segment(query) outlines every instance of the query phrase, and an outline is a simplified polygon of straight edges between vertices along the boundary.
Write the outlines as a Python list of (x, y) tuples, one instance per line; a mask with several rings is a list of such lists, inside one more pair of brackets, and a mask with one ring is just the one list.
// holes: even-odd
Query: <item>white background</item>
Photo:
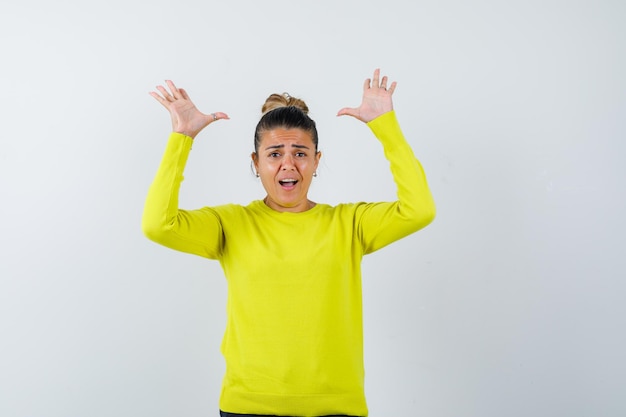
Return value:
[(225, 283), (218, 263), (165, 249), (145, 239), (139, 229), (143, 202), (171, 129), (166, 111), (146, 93), (168, 77), (187, 89), (202, 111), (227, 111), (232, 120), (213, 124), (195, 142), (180, 197), (184, 208), (263, 198), (263, 189), (249, 169), (253, 130), (267, 94), (286, 91), (307, 101), (319, 126), (323, 163), (309, 195), (325, 203), (392, 200), (395, 190), (380, 146), (367, 127), (354, 119), (334, 117), (340, 107), (359, 105), (362, 83), (377, 66), (399, 84), (393, 101), (403, 130), (425, 168), (438, 206), (438, 218), (427, 228), (364, 259), (367, 392), (371, 416), (485, 417), (490, 416), (626, 416), (626, 308), (625, 169), (626, 145), (626, 3), (619, 1), (269, 1), (23, 1), (3, 2), (0, 8), (0, 78), (3, 94), (0, 103), (0, 417), (107, 417), (216, 416), (223, 364), (219, 349), (225, 318)]

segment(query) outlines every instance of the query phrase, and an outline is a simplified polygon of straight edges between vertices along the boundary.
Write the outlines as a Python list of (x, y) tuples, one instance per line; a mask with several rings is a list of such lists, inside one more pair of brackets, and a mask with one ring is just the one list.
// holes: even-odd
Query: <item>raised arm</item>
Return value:
[(222, 232), (219, 220), (212, 210), (208, 208), (197, 210), (182, 210), (178, 208), (178, 198), (184, 170), (194, 137), (209, 124), (220, 119), (228, 119), (227, 115), (221, 112), (208, 115), (200, 112), (189, 98), (185, 90), (177, 88), (171, 81), (167, 81), (169, 91), (163, 86), (156, 87), (161, 93), (153, 92), (149, 93), (168, 110), (171, 116), (173, 129), (161, 162), (146, 199), (142, 220), (142, 230), (147, 237), (158, 243), (176, 250), (211, 258), (216, 258), (222, 244)]
[(427, 183), (423, 169), (401, 131), (394, 111), (391, 97), (396, 87), (396, 81), (387, 89), (387, 76), (380, 78), (380, 71), (376, 70), (372, 79), (366, 79), (363, 88), (363, 100), (358, 108), (345, 108), (339, 111), (338, 115), (349, 115), (365, 122), (382, 144), (385, 156), (388, 160), (396, 187), (398, 200), (393, 202), (363, 204), (357, 214), (358, 230), (365, 253), (369, 253), (410, 234), (426, 226), (435, 218), (435, 205)]

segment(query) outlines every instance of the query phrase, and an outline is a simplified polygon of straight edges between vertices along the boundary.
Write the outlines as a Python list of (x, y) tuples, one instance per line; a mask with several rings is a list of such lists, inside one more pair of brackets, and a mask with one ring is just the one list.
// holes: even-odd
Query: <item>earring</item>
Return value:
[(259, 178), (260, 176), (260, 174), (256, 173), (256, 177)]
[(316, 171), (313, 173), (314, 178), (315, 177), (319, 176), (318, 175)]

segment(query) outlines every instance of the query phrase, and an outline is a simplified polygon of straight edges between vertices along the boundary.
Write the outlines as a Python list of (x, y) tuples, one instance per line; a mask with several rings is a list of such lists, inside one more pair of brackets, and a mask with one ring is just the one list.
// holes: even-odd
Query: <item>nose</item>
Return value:
[(295, 168), (293, 157), (292, 155), (288, 154), (287, 154), (282, 158), (281, 170), (294, 170)]

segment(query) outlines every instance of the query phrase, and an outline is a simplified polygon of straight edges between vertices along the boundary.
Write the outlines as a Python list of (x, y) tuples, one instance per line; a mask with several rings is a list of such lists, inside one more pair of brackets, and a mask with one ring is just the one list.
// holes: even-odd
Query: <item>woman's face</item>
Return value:
[(262, 133), (258, 153), (252, 155), (256, 170), (267, 193), (266, 204), (271, 208), (277, 211), (301, 212), (309, 209), (315, 204), (308, 200), (307, 196), (313, 175), (317, 168), (322, 153), (317, 152), (310, 133), (297, 128), (293, 129), (276, 128)]

